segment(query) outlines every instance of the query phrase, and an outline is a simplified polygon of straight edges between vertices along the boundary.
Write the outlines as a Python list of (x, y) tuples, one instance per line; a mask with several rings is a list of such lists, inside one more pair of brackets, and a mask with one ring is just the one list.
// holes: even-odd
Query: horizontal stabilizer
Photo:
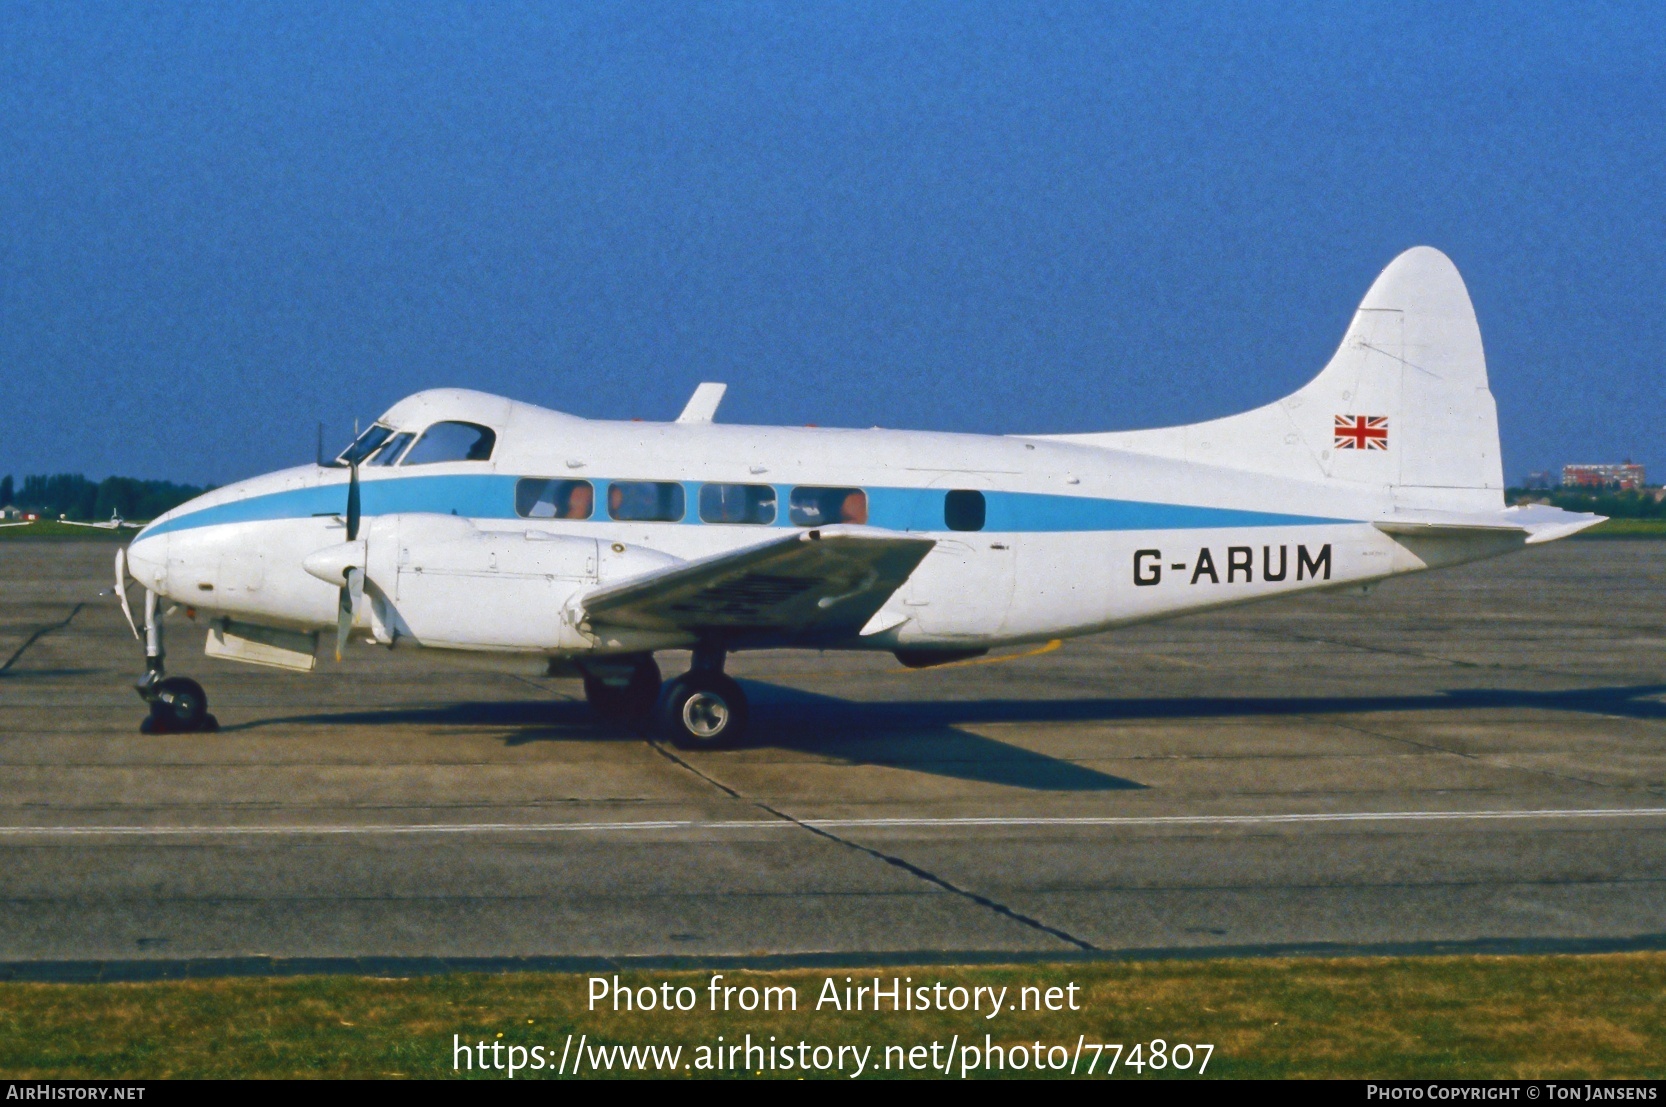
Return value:
[(1392, 535), (1407, 536), (1467, 535), (1478, 536), (1525, 533), (1525, 545), (1540, 544), (1566, 537), (1604, 521), (1606, 517), (1596, 514), (1571, 512), (1548, 505), (1522, 505), (1497, 512), (1471, 515), (1428, 512), (1418, 512), (1376, 521), (1375, 528)]
[(580, 599), (587, 623), (659, 630), (679, 630), (720, 637), (830, 638), (857, 634), (908, 577), (934, 545), (934, 540), (865, 527), (839, 526), (797, 532), (744, 549), (677, 564), (596, 589)]

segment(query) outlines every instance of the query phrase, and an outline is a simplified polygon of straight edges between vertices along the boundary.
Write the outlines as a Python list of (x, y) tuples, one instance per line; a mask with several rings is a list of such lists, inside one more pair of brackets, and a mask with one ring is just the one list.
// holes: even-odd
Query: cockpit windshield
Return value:
[(415, 436), (410, 432), (402, 432), (392, 436), (369, 460), (369, 464), (373, 466), (392, 466), (397, 462), (407, 446)]
[(401, 463), (406, 466), (461, 461), (489, 461), (494, 448), (496, 436), (494, 431), (482, 425), (459, 421), (443, 421), (430, 426), (409, 450)]
[(362, 462), (394, 433), (391, 428), (378, 423), (368, 428), (345, 450), (336, 459), (336, 466), (344, 466)]

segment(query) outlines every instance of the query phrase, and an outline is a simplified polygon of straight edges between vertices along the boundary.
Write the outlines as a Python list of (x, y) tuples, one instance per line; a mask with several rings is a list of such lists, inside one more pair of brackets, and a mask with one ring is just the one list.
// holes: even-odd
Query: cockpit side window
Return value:
[(369, 464), (373, 466), (390, 466), (396, 463), (401, 455), (414, 437), (412, 432), (402, 432), (394, 435), (370, 458)]
[(447, 421), (431, 425), (408, 451), (401, 464), (405, 466), (460, 461), (488, 461), (495, 446), (495, 432), (485, 426), (459, 421)]
[(392, 428), (379, 424), (373, 424), (357, 437), (352, 444), (337, 457), (337, 465), (349, 465), (355, 463), (361, 463), (394, 433)]

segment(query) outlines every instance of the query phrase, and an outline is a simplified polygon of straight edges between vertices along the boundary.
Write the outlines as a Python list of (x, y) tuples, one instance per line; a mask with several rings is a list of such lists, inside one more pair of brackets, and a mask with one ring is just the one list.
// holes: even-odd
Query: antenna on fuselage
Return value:
[(324, 467), (323, 453), (324, 435), (324, 423), (320, 420), (317, 424), (317, 429), (315, 462), (318, 467)]
[(705, 382), (698, 385), (676, 422), (685, 424), (692, 423), (711, 423), (727, 388), (725, 383)]

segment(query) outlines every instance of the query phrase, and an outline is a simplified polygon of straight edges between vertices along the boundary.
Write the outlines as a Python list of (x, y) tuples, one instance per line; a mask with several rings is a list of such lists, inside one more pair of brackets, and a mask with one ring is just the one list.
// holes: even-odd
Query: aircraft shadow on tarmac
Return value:
[[(1298, 715), (1505, 709), (1561, 711), (1648, 720), (1666, 719), (1666, 702), (1651, 698), (1666, 694), (1666, 684), (1541, 691), (1509, 689), (1460, 689), (1420, 695), (1335, 697), (1234, 697), (855, 701), (747, 680), (753, 704), (753, 731), (748, 746), (783, 749), (835, 758), (853, 765), (877, 765), (967, 780), (1044, 791), (1100, 791), (1140, 789), (1146, 785), (959, 729), (967, 724), (1143, 721)], [(359, 711), (274, 718), (225, 727), (228, 732), (288, 723), (347, 725), (398, 725), (506, 729), (504, 741), (511, 746), (540, 741), (635, 740), (640, 736), (626, 729), (598, 727), (585, 704), (575, 700), (464, 702), (439, 707)]]
[[(1142, 789), (1146, 785), (958, 729), (947, 723), (898, 724), (885, 718), (884, 705), (865, 705), (747, 680), (753, 706), (753, 725), (747, 748), (774, 748), (825, 756), (853, 765), (876, 765), (972, 781), (1043, 791), (1100, 791)], [(464, 702), (437, 707), (359, 711), (273, 718), (222, 727), (222, 733), (295, 723), (341, 725), (411, 725), (505, 730), (504, 743), (515, 746), (544, 741), (587, 741), (640, 740), (641, 735), (627, 728), (597, 723), (586, 704), (575, 700)]]
[(9, 681), (29, 679), (57, 678), (103, 674), (105, 670), (94, 668), (14, 669), (0, 670), (0, 681)]

